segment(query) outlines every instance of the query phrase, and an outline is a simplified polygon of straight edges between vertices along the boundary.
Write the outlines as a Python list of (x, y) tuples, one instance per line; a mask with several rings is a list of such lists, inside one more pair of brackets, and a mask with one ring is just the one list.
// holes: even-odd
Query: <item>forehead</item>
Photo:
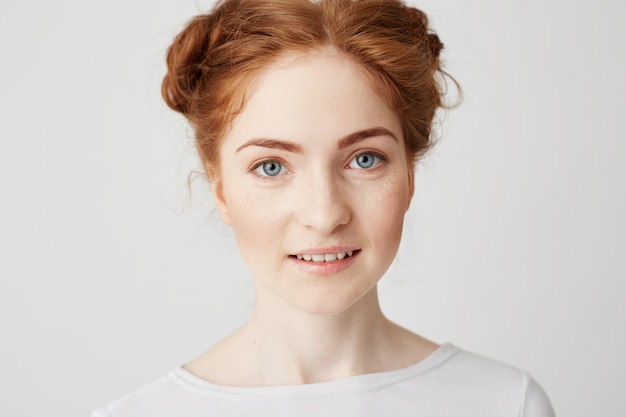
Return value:
[(234, 119), (230, 132), (226, 135), (223, 147), (231, 147), (253, 137), (269, 137), (299, 141), (318, 141), (323, 138), (336, 139), (356, 131), (377, 126), (384, 127), (392, 131), (399, 139), (402, 135), (402, 129), (397, 115), (374, 90), (363, 68), (334, 50), (327, 49), (301, 53), (292, 53), (286, 54), (257, 76), (249, 87), (247, 101), (241, 113)]

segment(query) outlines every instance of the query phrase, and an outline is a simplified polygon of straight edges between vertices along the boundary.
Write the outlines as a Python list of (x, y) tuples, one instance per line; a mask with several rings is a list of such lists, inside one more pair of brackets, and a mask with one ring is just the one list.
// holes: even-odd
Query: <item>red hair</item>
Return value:
[(162, 83), (162, 94), (168, 106), (184, 115), (191, 123), (195, 131), (198, 151), (205, 166), (216, 167), (219, 145), (230, 124), (245, 105), (246, 90), (254, 76), (287, 51), (302, 51), (332, 47), (360, 65), (369, 77), (375, 90), (398, 115), (402, 125), (408, 156), (416, 160), (432, 145), (431, 130), (436, 110), (443, 105), (443, 80), (447, 74), (442, 71), (439, 56), (443, 44), (429, 28), (427, 16), (420, 10), (405, 5), (399, 0), (323, 0), (316, 2), (309, 0), (224, 0), (209, 13), (194, 17), (175, 39), (167, 54), (168, 71)]

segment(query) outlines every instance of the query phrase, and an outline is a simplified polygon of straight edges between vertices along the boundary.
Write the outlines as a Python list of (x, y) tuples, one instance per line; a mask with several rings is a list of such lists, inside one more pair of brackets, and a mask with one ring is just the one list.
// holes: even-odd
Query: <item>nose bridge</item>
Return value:
[(338, 227), (347, 223), (350, 219), (350, 211), (347, 202), (347, 196), (340, 175), (330, 168), (318, 165), (305, 175), (304, 181), (302, 201), (300, 205), (299, 219), (300, 223), (307, 227), (315, 229), (323, 233), (331, 233)]

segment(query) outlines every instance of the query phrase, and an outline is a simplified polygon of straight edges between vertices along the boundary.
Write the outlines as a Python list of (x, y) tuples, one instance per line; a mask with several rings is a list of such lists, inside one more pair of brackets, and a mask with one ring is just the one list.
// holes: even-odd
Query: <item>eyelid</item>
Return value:
[[(280, 158), (273, 157), (270, 157), (255, 161), (248, 169), (248, 172), (263, 180), (270, 180), (274, 179), (279, 178), (289, 173), (289, 169), (285, 161)], [(280, 173), (274, 176), (263, 175), (256, 172), (264, 164), (269, 162), (274, 162), (280, 164), (282, 168)]]
[[(390, 160), (385, 154), (379, 151), (373, 150), (364, 150), (362, 149), (351, 155), (346, 166), (347, 169), (365, 170), (365, 171), (374, 169), (382, 164), (386, 163)], [(351, 168), (350, 166), (354, 160), (364, 154), (370, 154), (379, 159), (379, 163), (369, 168)]]

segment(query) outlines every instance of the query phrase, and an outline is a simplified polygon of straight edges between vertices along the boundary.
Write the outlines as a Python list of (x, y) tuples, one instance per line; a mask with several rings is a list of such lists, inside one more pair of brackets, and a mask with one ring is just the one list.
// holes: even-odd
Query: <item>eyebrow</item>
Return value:
[[(342, 149), (362, 141), (371, 137), (388, 136), (398, 142), (398, 139), (392, 132), (385, 128), (381, 127), (374, 127), (352, 133), (342, 138), (338, 142), (338, 148)], [(302, 147), (295, 143), (281, 140), (266, 138), (255, 138), (248, 141), (236, 149), (236, 153), (247, 147), (256, 146), (283, 150), (294, 153), (302, 153)]]
[(296, 153), (302, 153), (302, 148), (300, 145), (290, 142), (280, 140), (264, 138), (255, 138), (257, 139), (252, 139), (237, 148), (236, 151), (237, 152), (247, 147), (254, 146), (262, 147), (285, 150), (286, 151)]
[(387, 129), (382, 127), (375, 127), (352, 133), (344, 137), (338, 141), (338, 148), (342, 149), (364, 140), (373, 137), (387, 136), (390, 137), (396, 141), (398, 141), (397, 137), (393, 133)]

